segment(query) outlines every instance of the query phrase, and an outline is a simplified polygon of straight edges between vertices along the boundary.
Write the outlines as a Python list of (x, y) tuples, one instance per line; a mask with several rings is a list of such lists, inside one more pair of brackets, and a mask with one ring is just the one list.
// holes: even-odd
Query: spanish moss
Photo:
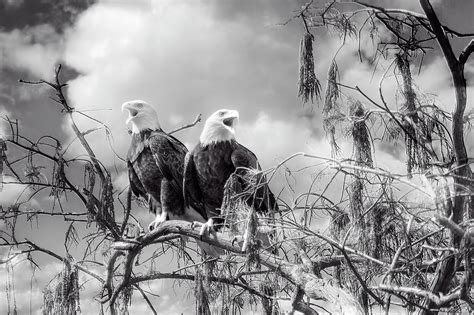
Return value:
[(323, 109), (323, 115), (327, 115), (333, 110), (337, 110), (337, 99), (339, 98), (340, 92), (338, 82), (338, 78), (339, 76), (337, 63), (333, 60), (329, 69), (328, 74), (328, 81), (326, 90), (325, 95), (325, 101)]
[(402, 93), (405, 99), (405, 103), (402, 107), (402, 111), (404, 115), (403, 124), (405, 131), (405, 142), (407, 158), (407, 172), (410, 177), (415, 168), (425, 169), (430, 159), (428, 152), (426, 152), (426, 146), (432, 144), (428, 141), (431, 136), (426, 124), (424, 124), (418, 113), (417, 102), (418, 102), (416, 94), (413, 87), (413, 82), (410, 67), (409, 55), (405, 52), (396, 53), (396, 65), (399, 70), (403, 80), (403, 84)]
[(208, 296), (204, 285), (204, 281), (202, 273), (199, 269), (200, 268), (196, 268), (195, 281), (195, 287), (194, 287), (196, 302), (196, 314), (211, 315)]
[(301, 97), (304, 103), (307, 103), (310, 99), (313, 104), (315, 97), (320, 97), (321, 91), (320, 81), (316, 78), (314, 66), (313, 45), (314, 37), (311, 33), (307, 32), (303, 37), (300, 42), (299, 61), (299, 69), (298, 92), (298, 97)]
[(43, 292), (43, 307), (42, 305), (43, 315), (68, 314), (75, 315), (80, 312), (79, 293), (78, 270), (68, 258), (63, 261), (63, 269), (46, 287)]
[(5, 141), (0, 137), (0, 191), (2, 191), (3, 187), (3, 182), (4, 162), (6, 162), (7, 158), (6, 156), (7, 146)]

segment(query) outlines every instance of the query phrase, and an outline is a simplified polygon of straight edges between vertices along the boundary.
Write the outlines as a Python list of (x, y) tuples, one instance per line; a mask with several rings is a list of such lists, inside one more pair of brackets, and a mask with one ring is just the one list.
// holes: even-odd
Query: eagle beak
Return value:
[(130, 105), (130, 102), (126, 102), (122, 104), (121, 106), (121, 110), (123, 113), (126, 109), (127, 111)]
[(129, 115), (126, 121), (126, 124), (130, 123), (130, 122), (138, 113), (138, 111), (137, 110), (133, 108), (133, 103), (129, 102), (126, 102), (122, 104), (121, 109), (123, 113), (126, 109), (128, 111)]
[(228, 127), (233, 128), (234, 124), (239, 120), (239, 115), (238, 111), (229, 111), (229, 113), (225, 119), (223, 120), (223, 124), (227, 126)]

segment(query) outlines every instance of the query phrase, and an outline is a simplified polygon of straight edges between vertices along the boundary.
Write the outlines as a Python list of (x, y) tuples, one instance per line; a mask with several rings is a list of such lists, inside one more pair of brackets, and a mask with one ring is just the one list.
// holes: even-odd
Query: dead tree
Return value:
[[(67, 157), (68, 147), (53, 137), (25, 138), (17, 121), (4, 116), (11, 133), (0, 141), (0, 165), (3, 171), (2, 185), (24, 185), (25, 196), (0, 211), (0, 218), (8, 228), (0, 233), (0, 247), (8, 249), (8, 255), (1, 262), (12, 273), (14, 258), (28, 259), (34, 267), (40, 254), (63, 262), (64, 268), (45, 289), (44, 313), (77, 312), (80, 306), (78, 274), (83, 273), (98, 283), (97, 301), (112, 314), (126, 312), (134, 292), (139, 292), (153, 313), (157, 313), (143, 283), (167, 279), (189, 283), (195, 295), (196, 312), (235, 314), (260, 304), (267, 314), (278, 311), (277, 302), (289, 301), (293, 310), (309, 314), (327, 311), (338, 313), (360, 314), (383, 309), (386, 313), (400, 307), (425, 313), (441, 310), (461, 311), (471, 309), (471, 242), (472, 176), (464, 141), (464, 127), (471, 117), (465, 116), (466, 88), (463, 67), (474, 48), (472, 42), (457, 58), (452, 51), (448, 36), (467, 36), (440, 24), (428, 1), (420, 0), (425, 15), (400, 10), (379, 8), (355, 1), (353, 11), (340, 11), (335, 1), (322, 8), (315, 7), (311, 1), (295, 14), (294, 19), (303, 21), (304, 35), (301, 44), (299, 85), (298, 94), (306, 101), (320, 99), (321, 87), (315, 72), (313, 43), (318, 41), (310, 32), (315, 27), (329, 27), (340, 31), (342, 41), (365, 32), (374, 33), (383, 26), (392, 34), (389, 42), (380, 42), (375, 56), (394, 60), (393, 72), (402, 78), (400, 89), (403, 102), (392, 108), (386, 101), (379, 83), (380, 99), (373, 99), (357, 86), (349, 86), (340, 81), (336, 55), (330, 66), (323, 109), (324, 128), (334, 153), (330, 157), (313, 155), (302, 152), (296, 153), (275, 166), (262, 172), (270, 182), (279, 176), (284, 179), (279, 200), (280, 209), (274, 218), (253, 218), (252, 213), (239, 198), (248, 198), (252, 190), (236, 193), (229, 185), (225, 207), (231, 212), (237, 230), (267, 228), (274, 233), (273, 250), (262, 248), (250, 237), (246, 252), (228, 236), (228, 227), (215, 238), (203, 237), (203, 241), (226, 250), (226, 254), (217, 259), (199, 256), (192, 240), (201, 237), (189, 222), (168, 221), (149, 233), (142, 232), (133, 216), (133, 209), (139, 208), (147, 202), (133, 198), (129, 190), (118, 192), (113, 187), (113, 173), (97, 158), (86, 136), (98, 130), (81, 131), (73, 120), (78, 115), (86, 115), (68, 104), (65, 82), (61, 82), (59, 66), (54, 81), (22, 81), (23, 84), (44, 84), (51, 88), (61, 111), (70, 119), (72, 130), (87, 153), (85, 157)], [(410, 66), (434, 41), (438, 42), (451, 72), (456, 92), (456, 104), (451, 114), (432, 103), (427, 103), (414, 85), (415, 78)], [(64, 237), (65, 255), (54, 252), (45, 245), (21, 237), (17, 228), (18, 221), (27, 222), (43, 216), (61, 216), (68, 229)], [(406, 174), (397, 174), (377, 167), (373, 133), (379, 129), (381, 141), (398, 142), (405, 146), (407, 169)], [(305, 162), (312, 182), (303, 193), (293, 191), (292, 182), (304, 179), (300, 169), (292, 170), (290, 164), (295, 159)], [(54, 202), (51, 209), (33, 209), (24, 202), (41, 194), (49, 194)], [(166, 273), (153, 263), (164, 255), (173, 255), (176, 269)], [(347, 137), (354, 146), (351, 158), (342, 158), (338, 143), (340, 137)], [(13, 286), (7, 286), (12, 309), (16, 306)], [(321, 226), (320, 218), (327, 216), (332, 220), (328, 227)], [(94, 273), (92, 267), (102, 269), (100, 274)], [(82, 238), (85, 246), (76, 247)], [(255, 181), (255, 190), (263, 183)], [(406, 193), (398, 196), (400, 188)]]
[[(190, 223), (175, 221), (167, 222), (151, 233), (143, 234), (133, 220), (132, 208), (147, 202), (133, 199), (130, 191), (118, 192), (114, 190), (111, 173), (96, 156), (85, 136), (98, 130), (81, 131), (74, 122), (75, 115), (84, 115), (68, 104), (65, 89), (67, 85), (60, 81), (60, 65), (56, 71), (55, 82), (22, 80), (21, 84), (44, 84), (50, 87), (56, 96), (55, 100), (71, 122), (71, 127), (80, 143), (87, 153), (87, 158), (67, 158), (67, 148), (57, 139), (47, 136), (34, 140), (23, 137), (18, 122), (4, 118), (10, 127), (11, 134), (2, 140), (6, 145), (1, 154), (7, 180), (2, 181), (3, 185), (20, 184), (33, 191), (26, 198), (1, 211), (1, 219), (6, 222), (9, 230), (1, 232), (1, 246), (11, 249), (11, 254), (3, 263), (8, 264), (16, 257), (22, 256), (36, 266), (36, 255), (41, 253), (63, 262), (65, 268), (44, 290), (44, 312), (50, 314), (58, 312), (74, 313), (78, 311), (80, 303), (78, 273), (85, 273), (99, 283), (97, 300), (113, 314), (126, 312), (133, 291), (138, 291), (149, 305), (151, 310), (156, 313), (147, 293), (139, 285), (145, 282), (166, 279), (194, 281), (197, 311), (207, 313), (212, 305), (225, 313), (236, 313), (248, 304), (256, 305), (261, 301), (267, 314), (278, 312), (278, 300), (292, 300), (293, 309), (314, 314), (313, 305), (304, 301), (304, 296), (326, 301), (326, 308), (341, 311), (346, 308), (355, 313), (361, 312), (358, 303), (347, 292), (320, 274), (322, 270), (341, 264), (341, 258), (329, 256), (311, 260), (302, 248), (295, 262), (286, 255), (294, 249), (294, 241), (277, 240), (280, 255), (275, 255), (251, 242), (245, 252), (226, 235), (203, 240), (227, 250), (227, 254), (219, 259), (208, 259), (200, 260), (191, 242), (184, 243), (179, 236), (200, 239), (198, 231), (193, 229)], [(67, 255), (61, 255), (29, 239), (17, 239), (16, 223), (20, 220), (34, 220), (41, 216), (61, 216), (68, 225), (67, 233), (64, 237), (64, 245)], [(25, 205), (26, 201), (41, 193), (48, 193), (55, 201), (52, 209), (29, 209)], [(176, 270), (170, 273), (163, 273), (153, 267), (153, 261), (159, 257), (177, 253)], [(270, 229), (293, 228), (294, 220), (289, 227), (283, 218), (272, 222)], [(82, 204), (83, 211), (73, 211), (65, 201), (75, 198)], [(247, 211), (238, 200), (231, 212), (244, 211), (239, 214), (247, 222)], [(77, 252), (76, 246), (81, 238), (86, 240), (85, 252)], [(105, 277), (90, 270), (91, 266), (100, 266), (104, 271)], [(308, 239), (319, 237), (297, 232), (297, 239)], [(284, 218), (292, 212), (289, 208), (283, 210)], [(199, 122), (199, 115), (194, 122), (184, 127), (191, 127)], [(99, 251), (105, 256), (105, 263), (99, 259)], [(144, 275), (136, 269), (152, 270)], [(278, 167), (264, 172), (273, 175)], [(117, 209), (120, 205), (124, 212), (120, 215)], [(230, 191), (229, 196), (239, 198)], [(21, 174), (22, 166), (26, 170)], [(273, 305), (270, 309), (264, 305)], [(220, 305), (215, 305), (220, 298)]]
[[(371, 286), (385, 295), (383, 304), (373, 296), (370, 303), (363, 303), (366, 313), (370, 309), (369, 305), (375, 301), (389, 311), (391, 295), (407, 303), (410, 308), (418, 308), (422, 314), (442, 309), (458, 311), (464, 307), (471, 310), (472, 304), (469, 293), (471, 288), (470, 232), (473, 205), (472, 174), (465, 144), (466, 126), (470, 119), (466, 112), (467, 99), (464, 66), (474, 49), (474, 39), (456, 57), (449, 38), (473, 37), (474, 34), (458, 32), (441, 23), (429, 0), (419, 0), (423, 14), (397, 9), (387, 9), (356, 0), (349, 6), (336, 1), (331, 1), (323, 7), (317, 7), (311, 0), (288, 21), (302, 20), (304, 34), (302, 41), (307, 38), (313, 29), (325, 27), (340, 33), (342, 45), (334, 57), (328, 73), (326, 93), (323, 111), (325, 128), (335, 156), (338, 152), (336, 129), (349, 124), (352, 132), (355, 157), (350, 167), (353, 178), (353, 189), (347, 194), (351, 201), (347, 220), (341, 225), (340, 216), (333, 217), (333, 230), (336, 234), (347, 231), (347, 226), (374, 232), (368, 239), (363, 233), (358, 249), (369, 251), (373, 243), (372, 257), (392, 259), (392, 268), (384, 275), (382, 283)], [(393, 199), (391, 188), (394, 179), (399, 181), (400, 177), (378, 171), (360, 153), (366, 156), (372, 154), (373, 147), (361, 143), (361, 125), (366, 123), (374, 127), (382, 125), (382, 132), (373, 131), (372, 138), (379, 137), (384, 141), (394, 142), (403, 139), (406, 151), (407, 180), (416, 172), (417, 178), (421, 176), (430, 192), (432, 215), (443, 229), (435, 229), (422, 232), (419, 242), (413, 236), (413, 226), (427, 220), (421, 218), (419, 213), (407, 210), (404, 216), (397, 215), (399, 205)], [(348, 86), (338, 80), (337, 54), (351, 36), (359, 42), (359, 61), (363, 62), (361, 43), (363, 36), (370, 37), (378, 46), (370, 61), (376, 67), (380, 60), (393, 60), (386, 73), (392, 70), (397, 77), (401, 77), (399, 89), (403, 100), (400, 104), (388, 105), (382, 92), (382, 85), (387, 75), (383, 75), (378, 87), (379, 99), (370, 98), (367, 92), (356, 86)], [(428, 102), (421, 91), (416, 91), (411, 65), (418, 61), (422, 68), (423, 56), (437, 47), (442, 54), (450, 71), (455, 99), (451, 113), (442, 109), (433, 102)], [(432, 236), (438, 237), (436, 243), (442, 245), (432, 252), (436, 261), (432, 266), (434, 273), (433, 279), (427, 279), (419, 269), (426, 254), (416, 249), (421, 242), (427, 242), (422, 247), (431, 249)], [(344, 90), (355, 94), (367, 105), (367, 110), (354, 113)], [(376, 175), (383, 190), (383, 194), (374, 194), (368, 191), (361, 193), (374, 181), (366, 176), (370, 174)], [(313, 84), (299, 80), (299, 90), (304, 89), (309, 96), (301, 93), (305, 102), (317, 95), (317, 91), (305, 88)], [(413, 272), (420, 272), (415, 281), (407, 284), (402, 274), (408, 271), (414, 277)], [(300, 65), (300, 69), (314, 69), (313, 62), (299, 58), (309, 66)], [(353, 292), (358, 298), (366, 299), (368, 286), (361, 292)], [(362, 276), (368, 284), (375, 282), (367, 270)], [(406, 261), (402, 270), (395, 271), (403, 256)], [(373, 223), (371, 228), (361, 217), (361, 213)], [(381, 28), (390, 36), (377, 37)], [(389, 229), (383, 230), (381, 223), (394, 225)], [(313, 83), (319, 81), (312, 75)], [(300, 49), (301, 54), (309, 49)], [(370, 198), (377, 198), (375, 204)], [(387, 183), (380, 179), (386, 177)]]

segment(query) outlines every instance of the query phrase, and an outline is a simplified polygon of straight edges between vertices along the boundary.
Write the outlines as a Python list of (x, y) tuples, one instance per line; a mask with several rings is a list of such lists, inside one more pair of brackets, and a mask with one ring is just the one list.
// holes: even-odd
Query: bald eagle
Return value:
[(145, 198), (149, 203), (150, 211), (157, 215), (155, 220), (149, 224), (149, 229), (152, 230), (169, 217), (177, 218), (185, 214), (183, 199), (181, 196), (183, 175), (183, 164), (187, 149), (179, 140), (163, 131), (160, 126), (157, 113), (152, 106), (143, 101), (136, 100), (124, 103), (121, 111), (127, 110), (129, 114), (126, 124), (131, 123), (132, 129), (132, 138), (127, 157), (128, 172), (131, 190), (136, 196)]
[[(203, 222), (207, 220), (191, 207), (185, 207), (182, 192), (184, 164), (185, 156), (188, 150), (179, 140), (163, 131), (160, 126), (157, 113), (151, 105), (143, 101), (137, 100), (123, 103), (121, 111), (128, 111), (129, 115), (126, 124), (132, 123), (132, 140), (127, 156), (128, 173), (131, 190), (138, 197), (143, 197), (148, 201), (150, 210), (156, 215), (156, 219), (149, 224), (149, 230), (155, 229), (163, 222), (167, 220), (182, 220), (190, 222)], [(199, 241), (198, 245), (209, 255), (217, 257), (224, 251)]]
[[(246, 199), (246, 203), (258, 213), (268, 214), (277, 209), (277, 204), (274, 196), (268, 187), (264, 177), (260, 172), (261, 168), (254, 153), (236, 141), (234, 125), (238, 121), (239, 115), (237, 111), (233, 110), (221, 109), (212, 114), (206, 121), (200, 137), (200, 142), (186, 156), (183, 189), (185, 204), (191, 206), (199, 211), (204, 218), (208, 220), (201, 228), (201, 234), (212, 230), (215, 221), (217, 230), (223, 222), (221, 210), (226, 182), (232, 174), (244, 175), (251, 172), (260, 174), (259, 183), (263, 182), (250, 197)], [(244, 181), (240, 181), (242, 191), (246, 191), (248, 183)]]

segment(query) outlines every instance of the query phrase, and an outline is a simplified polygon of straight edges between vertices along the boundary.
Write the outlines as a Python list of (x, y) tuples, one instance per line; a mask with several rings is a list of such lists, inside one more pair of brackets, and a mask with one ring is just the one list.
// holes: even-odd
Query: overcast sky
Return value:
[[(297, 21), (281, 26), (305, 2), (285, 0), (231, 1), (140, 0), (64, 1), (43, 0), (0, 0), (0, 113), (19, 119), (24, 134), (32, 138), (48, 133), (67, 143), (72, 139), (72, 130), (57, 105), (48, 98), (52, 93), (45, 87), (20, 85), (18, 79), (51, 79), (56, 64), (60, 62), (66, 66), (65, 79), (70, 79), (68, 91), (70, 105), (105, 123), (113, 133), (112, 146), (119, 157), (124, 157), (129, 144), (125, 115), (120, 112), (121, 103), (139, 98), (154, 105), (164, 130), (170, 130), (192, 121), (201, 112), (204, 118), (221, 107), (240, 111), (240, 122), (237, 129), (237, 139), (257, 154), (264, 168), (269, 168), (295, 152), (304, 152), (330, 157), (330, 152), (321, 123), (320, 105), (303, 104), (296, 97), (299, 41), (303, 32), (302, 25)], [(375, 97), (383, 65), (377, 72), (366, 62), (359, 62), (356, 42), (349, 41), (336, 58), (343, 84), (359, 86)], [(435, 53), (425, 59), (423, 70), (414, 79), (421, 90), (435, 94), (438, 104), (449, 110), (452, 106), (453, 93), (445, 62)], [(474, 32), (472, 21), (473, 1), (435, 0), (433, 4), (443, 22), (460, 31)], [(316, 70), (324, 88), (328, 66), (341, 43), (338, 35), (316, 30), (315, 52)], [(120, 189), (128, 185), (124, 165), (107, 144), (104, 129), (87, 137), (100, 159), (110, 167), (117, 166), (113, 173), (116, 188)], [(377, 165), (403, 172), (404, 162), (398, 160), (400, 149), (383, 146), (378, 147)], [(182, 310), (173, 303), (174, 295), (168, 292), (169, 286), (156, 283), (161, 311), (168, 313), (191, 312), (192, 302)], [(29, 311), (29, 280), (19, 276), (17, 280), (17, 301), (22, 313)], [(370, 2), (387, 6), (421, 11), (416, 0), (379, 0)], [(202, 128), (202, 124), (176, 134), (189, 148), (195, 145)], [(0, 192), (0, 204), (7, 204), (15, 199), (21, 187), (10, 185)], [(38, 283), (45, 283), (58, 268), (59, 264), (50, 264), (42, 271), (37, 273)], [(36, 231), (45, 246), (61, 232), (45, 231), (40, 227)], [(77, 114), (76, 118), (82, 130), (98, 127), (96, 123)], [(31, 295), (34, 314), (42, 301), (39, 284)], [(394, 95), (397, 88), (395, 80), (388, 80), (383, 88), (386, 95)], [(350, 156), (351, 148), (341, 138), (342, 156)], [(362, 50), (370, 55), (374, 47), (366, 38)], [(473, 61), (466, 65), (468, 84), (473, 76)], [(71, 157), (83, 153), (79, 146), (72, 146), (68, 153)], [(4, 289), (0, 294), (0, 314), (5, 310)], [(458, 53), (466, 41), (457, 41), (455, 47)], [(0, 287), (5, 283), (4, 274), (0, 272)], [(83, 303), (84, 313), (93, 305)], [(472, 151), (473, 141), (468, 139), (467, 146)], [(470, 100), (474, 90), (470, 85), (468, 96)], [(44, 200), (37, 200), (39, 206), (46, 204)], [(85, 296), (92, 297), (91, 292), (86, 290)], [(145, 212), (140, 218), (150, 219)], [(135, 311), (145, 306), (136, 304)]]

